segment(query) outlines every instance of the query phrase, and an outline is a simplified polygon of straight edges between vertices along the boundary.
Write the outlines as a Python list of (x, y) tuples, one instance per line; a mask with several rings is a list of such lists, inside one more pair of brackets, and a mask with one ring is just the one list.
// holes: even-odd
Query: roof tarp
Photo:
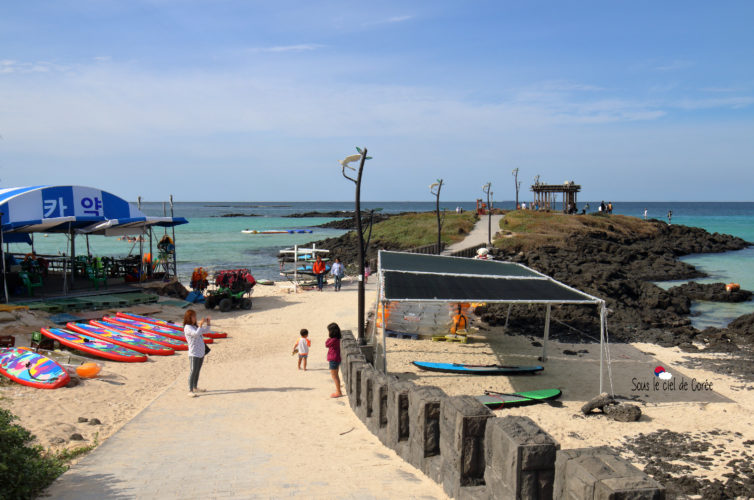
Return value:
[(494, 302), (519, 303), (596, 304), (602, 300), (579, 291), (518, 263), (440, 256), (381, 251), (379, 255), (384, 301)]
[[(131, 203), (106, 191), (90, 187), (70, 186), (37, 186), (0, 189), (0, 212), (2, 212), (2, 231), (7, 232), (68, 232), (73, 231), (86, 232), (84, 229), (106, 221), (140, 219), (144, 221), (155, 220), (149, 224), (174, 225), (188, 222), (182, 218), (155, 218), (147, 217)], [(138, 227), (139, 233), (145, 223)]]

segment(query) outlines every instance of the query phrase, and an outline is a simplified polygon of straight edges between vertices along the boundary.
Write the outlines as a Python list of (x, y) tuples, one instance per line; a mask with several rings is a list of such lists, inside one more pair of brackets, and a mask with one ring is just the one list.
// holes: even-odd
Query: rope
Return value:
[(581, 335), (582, 335), (596, 342), (599, 342), (599, 339), (595, 338), (584, 332), (555, 318), (551, 317), (551, 321), (554, 321), (563, 326), (575, 331)]

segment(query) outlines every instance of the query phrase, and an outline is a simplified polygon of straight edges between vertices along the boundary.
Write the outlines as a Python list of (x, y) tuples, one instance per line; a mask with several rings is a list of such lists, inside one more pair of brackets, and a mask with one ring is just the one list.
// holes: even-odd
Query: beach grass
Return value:
[[(374, 225), (372, 240), (376, 241), (388, 241), (403, 248), (408, 248), (432, 244), (437, 242), (437, 221), (436, 214), (432, 212), (426, 213), (411, 213), (393, 217)], [(464, 212), (459, 214), (451, 213), (441, 215), (442, 225), (441, 238), (444, 243), (449, 244), (461, 240), (472, 230), (477, 218), (474, 212)]]
[(494, 246), (500, 248), (513, 251), (523, 251), (547, 245), (561, 247), (567, 239), (600, 232), (613, 239), (618, 239), (628, 236), (634, 237), (638, 236), (650, 237), (658, 231), (657, 223), (651, 223), (635, 217), (621, 215), (603, 214), (569, 215), (558, 212), (544, 212), (529, 210), (517, 210), (507, 212), (500, 225), (501, 236), (495, 239)]
[[(376, 246), (393, 249), (407, 249), (437, 243), (437, 220), (435, 212), (424, 212), (422, 213), (408, 213), (392, 216), (388, 219), (375, 223), (372, 229), (371, 244)], [(477, 220), (475, 212), (466, 211), (459, 214), (454, 212), (441, 214), (442, 227), (441, 238), (446, 245), (464, 239), (472, 229)], [(357, 231), (352, 231), (345, 236), (350, 240), (355, 241)], [(369, 234), (367, 229), (365, 233), (365, 238)]]

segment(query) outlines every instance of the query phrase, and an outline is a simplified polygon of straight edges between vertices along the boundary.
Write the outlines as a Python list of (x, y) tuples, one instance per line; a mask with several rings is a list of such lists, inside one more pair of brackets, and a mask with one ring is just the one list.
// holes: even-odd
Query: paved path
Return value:
[[(234, 338), (216, 342), (201, 373), (200, 385), (210, 390), (196, 398), (188, 398), (183, 374), (136, 417), (57, 480), (45, 494), (53, 499), (151, 498), (267, 498), (290, 497), (327, 498), (446, 498), (440, 487), (382, 445), (353, 414), (345, 399), (329, 399), (333, 387), (324, 355), (325, 325), (335, 318), (343, 318), (342, 325), (355, 318), (356, 284), (347, 284), (339, 294), (338, 306), (333, 308), (324, 302), (332, 292), (305, 292), (283, 300), (276, 296), (268, 309), (247, 315), (231, 333)], [(308, 371), (298, 371), (290, 352), (298, 332), (274, 330), (286, 316), (311, 326), (312, 354)], [(327, 313), (315, 318), (307, 317), (327, 306)], [(369, 283), (368, 298), (373, 298), (376, 283)], [(263, 307), (266, 298), (256, 298), (254, 308)]]
[[(489, 231), (488, 230), (488, 216), (482, 216), (466, 238), (447, 247), (441, 254), (448, 255), (453, 252), (483, 244), (488, 242)], [(495, 233), (500, 232), (500, 223), (505, 215), (491, 215), (491, 233), (493, 240)]]

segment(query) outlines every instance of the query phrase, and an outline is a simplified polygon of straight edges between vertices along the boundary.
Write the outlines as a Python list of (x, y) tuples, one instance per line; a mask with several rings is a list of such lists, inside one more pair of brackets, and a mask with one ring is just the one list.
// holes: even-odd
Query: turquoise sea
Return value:
[[(179, 277), (186, 282), (194, 267), (201, 266), (211, 269), (246, 267), (259, 279), (280, 279), (276, 257), (279, 249), (341, 235), (344, 231), (314, 227), (334, 218), (292, 218), (287, 215), (314, 211), (324, 212), (353, 210), (353, 202), (177, 202), (174, 207), (174, 215), (186, 217), (190, 224), (175, 227)], [(672, 223), (701, 227), (711, 232), (728, 233), (754, 243), (754, 203), (744, 202), (613, 202), (613, 213), (642, 217), (646, 207), (649, 217), (667, 221), (667, 210), (673, 210)], [(700, 282), (738, 282), (744, 289), (754, 290), (754, 246), (740, 251), (721, 254), (687, 256), (682, 259), (711, 275)], [(730, 305), (700, 302), (693, 305), (694, 325), (700, 328), (707, 326), (723, 326), (739, 315), (754, 312), (754, 302)], [(139, 252), (139, 246), (113, 237), (91, 236), (89, 240), (90, 254), (121, 256)], [(385, 213), (398, 213), (406, 211), (433, 211), (434, 201), (420, 202), (362, 202), (362, 210), (379, 209)], [(37, 234), (34, 241), (36, 252), (43, 254), (69, 253), (69, 244), (65, 235), (51, 235), (47, 237)], [(240, 233), (245, 229), (312, 229), (312, 234), (254, 235)], [(169, 208), (160, 203), (142, 203), (141, 209), (149, 215), (169, 215)], [(474, 210), (474, 202), (441, 201), (441, 209), (453, 210), (459, 206), (465, 210)], [(85, 253), (86, 239), (82, 236), (76, 236), (77, 254)], [(10, 251), (28, 253), (28, 245), (11, 244)], [(493, 206), (505, 209), (513, 208), (514, 201), (495, 202)], [(255, 217), (220, 217), (225, 214), (255, 214)], [(589, 201), (590, 211), (595, 210), (600, 202)], [(164, 233), (161, 229), (154, 232), (158, 239)], [(678, 283), (667, 282), (659, 285), (670, 286)]]

